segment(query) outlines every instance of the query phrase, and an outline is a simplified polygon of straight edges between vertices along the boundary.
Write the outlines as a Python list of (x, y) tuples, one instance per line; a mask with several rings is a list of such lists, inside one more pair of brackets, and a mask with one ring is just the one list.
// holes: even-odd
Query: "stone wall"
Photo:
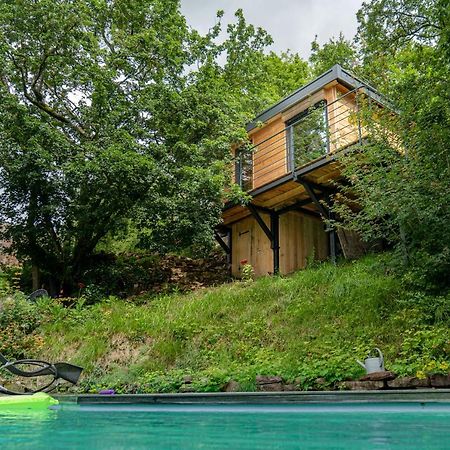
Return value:
[(166, 284), (177, 286), (180, 290), (186, 291), (189, 290), (195, 290), (200, 288), (222, 284), (231, 281), (230, 267), (226, 260), (226, 256), (220, 252), (207, 258), (197, 259), (193, 259), (186, 257), (169, 255), (162, 258), (160, 263), (163, 270), (168, 273), (168, 279), (163, 283), (154, 287), (154, 291), (163, 290)]

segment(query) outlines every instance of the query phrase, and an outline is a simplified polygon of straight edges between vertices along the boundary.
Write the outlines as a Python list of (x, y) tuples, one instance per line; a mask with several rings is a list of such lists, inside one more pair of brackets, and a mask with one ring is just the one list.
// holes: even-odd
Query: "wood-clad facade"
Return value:
[(360, 122), (358, 101), (362, 96), (380, 102), (378, 94), (339, 66), (335, 66), (326, 73), (259, 115), (247, 128), (250, 144), (233, 150), (236, 163), (234, 180), (251, 195), (251, 202), (245, 205), (225, 204), (222, 217), (223, 222), (217, 234), (217, 238), (228, 253), (233, 275), (239, 277), (242, 265), (246, 262), (252, 264), (256, 277), (277, 272), (285, 274), (305, 267), (308, 258), (323, 259), (334, 258), (338, 247), (339, 236), (334, 230), (326, 226), (323, 219), (333, 218), (329, 205), (335, 182), (340, 176), (339, 164), (336, 158), (337, 153), (356, 144), (362, 144), (366, 133)]

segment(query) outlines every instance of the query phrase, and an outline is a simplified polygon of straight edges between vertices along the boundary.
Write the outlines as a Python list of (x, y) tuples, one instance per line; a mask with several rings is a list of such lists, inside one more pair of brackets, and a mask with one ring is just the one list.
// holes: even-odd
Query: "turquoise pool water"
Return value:
[(160, 405), (150, 406), (128, 405), (91, 405), (81, 406), (65, 404), (54, 410), (36, 412), (0, 413), (0, 449), (229, 449), (409, 449), (450, 449), (450, 403), (395, 403), (353, 404), (262, 405), (202, 405)]

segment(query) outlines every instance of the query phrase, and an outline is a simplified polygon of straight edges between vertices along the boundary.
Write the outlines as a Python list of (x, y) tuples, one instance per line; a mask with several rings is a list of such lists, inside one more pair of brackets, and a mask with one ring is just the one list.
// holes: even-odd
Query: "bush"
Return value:
[(13, 295), (0, 299), (0, 352), (8, 358), (30, 358), (42, 348), (43, 342), (41, 337), (33, 333), (40, 324), (42, 319), (42, 316), (37, 306), (29, 302), (20, 294)]
[(16, 266), (4, 265), (0, 265), (0, 296), (9, 294), (15, 291), (20, 291), (21, 286), (22, 267)]
[(99, 253), (90, 262), (90, 269), (86, 270), (80, 283), (81, 291), (79, 292), (88, 299), (88, 303), (94, 303), (100, 300), (102, 296), (113, 295), (117, 295), (123, 297), (151, 289), (156, 283), (160, 283), (166, 281), (170, 274), (160, 264), (160, 258), (156, 255), (123, 254), (118, 256), (104, 253)]
[(404, 299), (397, 302), (407, 308), (415, 307), (419, 309), (423, 321), (428, 324), (450, 324), (450, 292), (445, 295), (439, 296), (431, 295), (422, 291), (411, 291), (406, 294)]
[(423, 326), (419, 328), (403, 331), (404, 337), (398, 357), (392, 367), (395, 372), (400, 375), (412, 375), (423, 378), (433, 373), (448, 373), (450, 366), (449, 362), (450, 352), (450, 330), (447, 326), (439, 327)]

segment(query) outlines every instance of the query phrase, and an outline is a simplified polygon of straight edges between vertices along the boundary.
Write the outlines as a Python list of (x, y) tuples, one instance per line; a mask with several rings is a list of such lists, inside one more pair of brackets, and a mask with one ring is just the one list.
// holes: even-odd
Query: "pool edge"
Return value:
[(416, 389), (411, 390), (361, 391), (310, 391), (276, 392), (196, 393), (146, 394), (131, 394), (109, 395), (87, 394), (74, 395), (62, 394), (54, 394), (53, 397), (64, 403), (91, 404), (292, 404), (315, 403), (330, 403), (403, 402), (450, 402), (450, 389)]

